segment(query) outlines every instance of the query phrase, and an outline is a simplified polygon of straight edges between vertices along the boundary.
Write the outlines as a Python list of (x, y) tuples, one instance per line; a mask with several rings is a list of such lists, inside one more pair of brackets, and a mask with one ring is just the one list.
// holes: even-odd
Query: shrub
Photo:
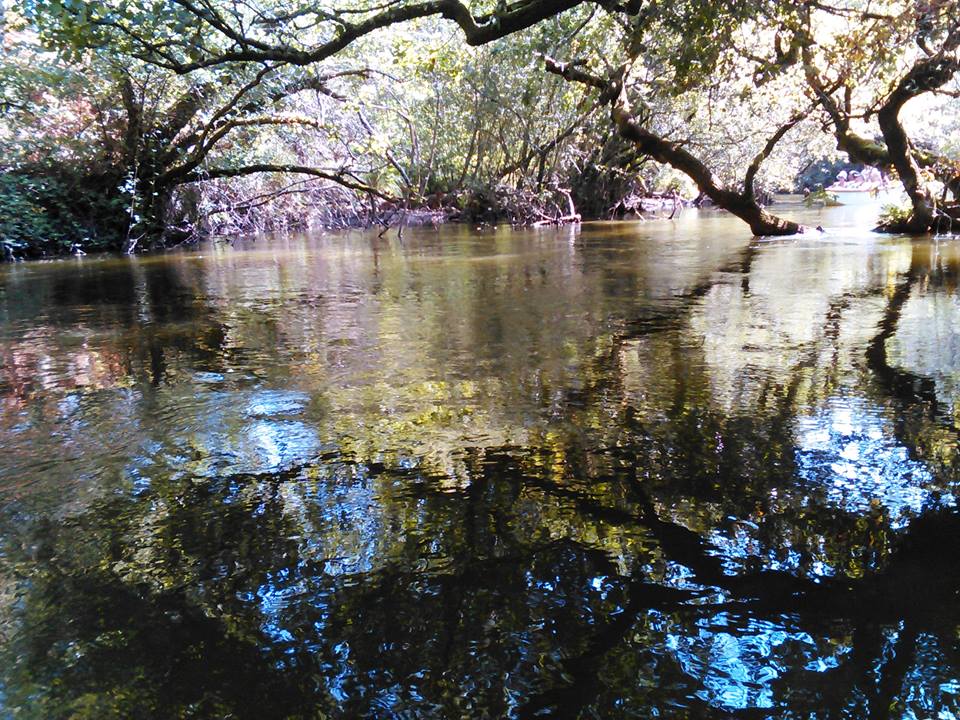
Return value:
[(880, 227), (898, 227), (906, 225), (912, 216), (912, 208), (908, 206), (905, 207), (889, 204), (883, 207), (879, 216), (878, 222)]
[[(59, 255), (79, 250), (102, 249), (114, 244), (116, 228), (114, 201), (106, 195), (89, 186), (85, 187), (54, 176), (13, 173), (0, 173), (0, 249), (5, 260), (25, 256)], [(111, 231), (97, 232), (100, 226), (111, 227)]]

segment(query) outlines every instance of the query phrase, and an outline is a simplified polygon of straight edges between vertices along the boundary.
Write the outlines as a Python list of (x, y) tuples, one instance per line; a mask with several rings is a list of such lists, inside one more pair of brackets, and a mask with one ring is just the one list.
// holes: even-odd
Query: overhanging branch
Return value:
[(518, 0), (489, 15), (476, 16), (459, 0), (432, 0), (404, 5), (387, 4), (383, 10), (359, 22), (347, 22), (341, 14), (329, 13), (325, 19), (336, 25), (336, 33), (332, 38), (311, 48), (298, 48), (280, 44), (271, 44), (251, 37), (240, 28), (232, 26), (222, 16), (210, 14), (189, 0), (175, 0), (177, 4), (225, 39), (231, 47), (222, 51), (210, 52), (196, 60), (175, 57), (168, 45), (161, 47), (132, 28), (107, 18), (93, 18), (94, 23), (118, 29), (143, 48), (145, 59), (181, 74), (228, 63), (241, 62), (276, 62), (299, 66), (306, 66), (325, 60), (338, 53), (355, 41), (377, 30), (413, 20), (438, 16), (458, 24), (468, 45), (482, 45), (518, 32), (582, 4), (589, 0)]
[(762, 164), (771, 153), (782, 138), (795, 126), (808, 116), (812, 108), (795, 113), (786, 123), (783, 123), (768, 140), (764, 147), (753, 159), (746, 172), (744, 182), (744, 194), (749, 197), (754, 197), (755, 190), (754, 185), (756, 176)]
[(219, 179), (243, 176), (262, 173), (304, 174), (328, 180), (350, 190), (372, 195), (389, 202), (395, 202), (396, 199), (368, 185), (350, 177), (346, 172), (332, 172), (307, 166), (280, 164), (268, 164), (258, 163), (229, 168), (213, 168), (200, 171), (196, 170), (180, 179), (177, 184), (184, 184), (214, 179)]

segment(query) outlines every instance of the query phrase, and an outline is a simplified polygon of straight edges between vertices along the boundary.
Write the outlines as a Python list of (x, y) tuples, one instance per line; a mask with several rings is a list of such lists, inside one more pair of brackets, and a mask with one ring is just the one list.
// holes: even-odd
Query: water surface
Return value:
[(155, 256), (75, 259), (0, 267), (0, 714), (18, 718), (853, 717), (951, 718), (960, 712), (960, 519), (955, 515), (960, 378), (960, 242), (877, 237), (864, 231), (870, 219), (838, 208), (803, 216), (827, 235), (755, 241), (735, 219), (687, 214), (677, 222), (605, 223), (541, 231), (459, 227), (407, 230), (401, 239), (361, 233), (262, 239)]

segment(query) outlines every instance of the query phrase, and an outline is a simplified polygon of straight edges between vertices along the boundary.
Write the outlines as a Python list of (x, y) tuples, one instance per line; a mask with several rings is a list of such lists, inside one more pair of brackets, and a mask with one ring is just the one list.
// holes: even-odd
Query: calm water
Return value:
[(896, 717), (952, 719), (960, 710), (960, 520), (955, 512), (960, 418), (960, 242), (880, 238), (852, 228), (868, 221), (839, 208), (805, 218), (834, 228), (827, 236), (757, 242), (728, 217), (538, 231), (425, 229), (383, 239), (362, 233), (281, 239), (153, 257), (71, 260), (0, 267), (0, 716), (22, 718)]

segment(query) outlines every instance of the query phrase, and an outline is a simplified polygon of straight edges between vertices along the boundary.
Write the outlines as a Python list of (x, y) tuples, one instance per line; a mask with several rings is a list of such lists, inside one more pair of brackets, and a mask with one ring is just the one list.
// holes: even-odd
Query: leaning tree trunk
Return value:
[(718, 201), (707, 191), (708, 196), (721, 207), (737, 217), (747, 223), (755, 236), (777, 236), (792, 235), (804, 232), (804, 226), (792, 221), (781, 218), (767, 211), (756, 202), (752, 195), (724, 191), (725, 196), (722, 203)]
[(913, 156), (911, 144), (898, 118), (900, 104), (892, 107), (888, 104), (878, 114), (878, 121), (891, 158), (912, 205), (912, 214), (905, 223), (890, 230), (914, 233), (926, 233), (934, 227), (936, 211), (935, 201), (924, 191), (920, 176), (920, 170)]
[(719, 207), (729, 212), (745, 222), (756, 236), (781, 236), (802, 233), (805, 227), (798, 223), (780, 218), (766, 211), (756, 200), (753, 190), (753, 178), (759, 165), (770, 151), (773, 145), (796, 122), (792, 122), (775, 135), (748, 170), (744, 190), (736, 192), (723, 188), (716, 183), (710, 170), (697, 158), (677, 144), (666, 140), (642, 127), (633, 116), (622, 94), (621, 98), (613, 104), (612, 116), (621, 135), (635, 144), (639, 151), (688, 175), (697, 185), (699, 189)]
[(936, 200), (924, 189), (914, 149), (899, 119), (899, 113), (905, 103), (922, 94), (936, 90), (947, 84), (960, 70), (960, 59), (954, 54), (960, 42), (960, 30), (955, 29), (947, 39), (939, 53), (917, 61), (903, 77), (878, 113), (878, 121), (891, 158), (912, 204), (913, 213), (903, 229), (909, 232), (929, 232), (934, 230), (938, 219)]
[(960, 69), (960, 60), (954, 55), (960, 42), (960, 31), (955, 31), (947, 39), (939, 53), (920, 59), (905, 73), (877, 112), (877, 118), (884, 141), (882, 145), (865, 139), (850, 130), (849, 109), (844, 110), (830, 95), (812, 64), (809, 53), (805, 53), (805, 70), (809, 83), (815, 92), (820, 103), (832, 119), (839, 149), (845, 151), (851, 160), (881, 168), (893, 168), (897, 173), (911, 202), (912, 212), (906, 221), (888, 223), (876, 229), (887, 232), (926, 233), (935, 230), (938, 221), (944, 217), (944, 212), (937, 207), (936, 199), (927, 192), (921, 177), (920, 166), (952, 165), (949, 161), (944, 164), (935, 154), (919, 152), (912, 144), (899, 119), (900, 111), (908, 101), (923, 94), (937, 90), (949, 82)]
[(702, 193), (707, 196), (719, 207), (730, 212), (748, 224), (756, 236), (783, 236), (804, 232), (805, 228), (798, 223), (780, 218), (768, 212), (757, 202), (754, 191), (754, 179), (760, 166), (782, 137), (802, 119), (802, 115), (795, 116), (779, 128), (753, 160), (747, 170), (742, 192), (731, 191), (718, 185), (708, 167), (678, 143), (671, 142), (644, 128), (632, 112), (623, 79), (626, 69), (622, 68), (619, 79), (609, 80), (587, 73), (572, 63), (562, 63), (543, 55), (547, 70), (568, 80), (582, 83), (601, 91), (600, 103), (610, 103), (612, 122), (621, 136), (632, 143), (640, 153), (683, 172), (694, 181)]

